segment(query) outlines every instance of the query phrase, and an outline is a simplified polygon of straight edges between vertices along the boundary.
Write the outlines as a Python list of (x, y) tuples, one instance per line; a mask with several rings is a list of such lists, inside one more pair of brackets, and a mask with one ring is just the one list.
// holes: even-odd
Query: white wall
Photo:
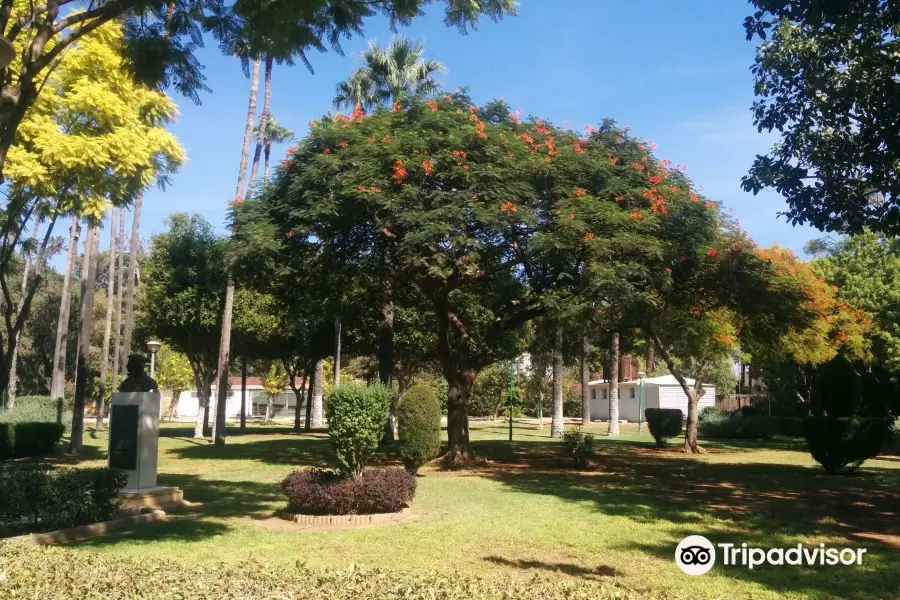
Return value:
[[(659, 404), (659, 408), (665, 408), (680, 409), (683, 411), (685, 418), (687, 417), (688, 405), (687, 397), (684, 391), (680, 386), (673, 385), (671, 386), (659, 386), (660, 393)], [(707, 406), (715, 406), (715, 390), (714, 386), (704, 386), (705, 393), (701, 396), (698, 409), (701, 409)]]
[[(667, 385), (645, 384), (643, 409), (650, 408), (674, 408), (681, 409), (686, 417), (687, 413), (687, 397), (679, 385)], [(638, 386), (625, 383), (619, 385), (619, 419), (637, 423), (639, 416), (639, 399), (640, 391)], [(607, 388), (607, 384), (591, 386), (591, 420), (605, 421), (609, 419), (609, 406), (608, 395), (604, 398)], [(699, 409), (709, 406), (715, 406), (715, 386), (704, 386), (705, 394), (700, 398)], [(634, 390), (634, 398), (631, 397), (631, 390)], [(642, 422), (644, 417), (640, 415)]]

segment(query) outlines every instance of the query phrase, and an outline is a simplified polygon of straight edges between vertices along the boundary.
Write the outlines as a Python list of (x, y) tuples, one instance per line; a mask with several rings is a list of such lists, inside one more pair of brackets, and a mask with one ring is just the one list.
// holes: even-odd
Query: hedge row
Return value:
[(776, 432), (777, 423), (773, 417), (761, 415), (752, 415), (748, 416), (741, 412), (733, 413), (707, 413), (699, 423), (699, 436), (706, 438), (747, 439), (770, 439)]
[[(301, 564), (286, 566), (270, 566), (258, 562), (202, 566), (150, 559), (137, 560), (119, 556), (73, 551), (58, 547), (39, 547), (0, 541), (0, 598), (40, 598), (44, 600), (96, 599), (113, 600), (166, 600), (174, 598), (189, 598), (193, 600), (281, 600), (288, 597), (297, 600), (452, 600), (485, 599), (600, 600), (677, 599), (678, 595), (634, 591), (615, 582), (575, 581), (537, 575), (531, 578), (484, 578), (468, 575), (452, 575), (430, 572), (408, 573), (352, 568), (336, 571), (318, 571)], [(680, 598), (698, 598), (694, 593)]]
[(0, 460), (35, 456), (51, 452), (64, 433), (64, 427), (55, 423), (29, 422), (9, 423), (0, 422)]
[(11, 532), (26, 531), (48, 531), (60, 528), (71, 527), (109, 520), (118, 509), (120, 503), (116, 495), (127, 482), (127, 473), (105, 468), (83, 469), (53, 468), (43, 463), (11, 463), (0, 467), (0, 528)]
[(26, 422), (57, 423), (62, 425), (68, 433), (71, 427), (73, 410), (72, 402), (61, 399), (54, 399), (42, 396), (26, 396), (17, 398), (13, 408), (9, 410), (0, 410), (0, 423), (19, 423)]

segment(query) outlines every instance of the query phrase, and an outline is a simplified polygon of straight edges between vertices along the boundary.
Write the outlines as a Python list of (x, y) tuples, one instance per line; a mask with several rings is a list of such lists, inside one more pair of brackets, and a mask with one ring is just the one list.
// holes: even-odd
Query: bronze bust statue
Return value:
[(119, 387), (119, 392), (147, 392), (158, 391), (158, 383), (143, 370), (147, 360), (142, 356), (138, 354), (133, 354), (128, 357), (126, 368), (128, 375), (121, 383)]

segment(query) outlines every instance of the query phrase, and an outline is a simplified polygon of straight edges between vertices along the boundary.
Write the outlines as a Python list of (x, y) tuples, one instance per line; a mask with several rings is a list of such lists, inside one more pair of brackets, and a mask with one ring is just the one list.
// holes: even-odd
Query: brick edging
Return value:
[(382, 523), (398, 521), (410, 515), (410, 508), (405, 508), (398, 512), (361, 515), (314, 515), (296, 514), (285, 510), (281, 512), (281, 518), (290, 521), (300, 524), (322, 526), (355, 526)]
[(12, 541), (17, 541), (35, 545), (43, 545), (63, 543), (105, 534), (128, 527), (132, 525), (150, 523), (167, 520), (167, 514), (161, 510), (154, 510), (142, 514), (71, 528), (44, 533), (39, 533), (8, 538)]

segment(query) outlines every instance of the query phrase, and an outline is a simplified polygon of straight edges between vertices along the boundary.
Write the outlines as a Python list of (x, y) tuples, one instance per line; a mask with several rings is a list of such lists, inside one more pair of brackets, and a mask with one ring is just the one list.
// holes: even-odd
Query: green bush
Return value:
[(399, 443), (401, 456), (407, 470), (415, 474), (422, 465), (438, 456), (441, 445), (441, 419), (440, 404), (434, 390), (425, 384), (418, 384), (406, 391), (402, 397), (398, 409)]
[(393, 390), (380, 384), (368, 385), (349, 383), (337, 386), (329, 392), (327, 400), (328, 406), (327, 419), (329, 427), (329, 434), (341, 472), (346, 476), (359, 476), (372, 454), (376, 451), (383, 432), (384, 426), (393, 397)]
[(804, 437), (803, 423), (803, 419), (800, 417), (776, 417), (776, 430), (779, 435), (790, 437)]
[(67, 433), (71, 428), (72, 416), (72, 407), (71, 402), (42, 396), (27, 396), (17, 398), (14, 407), (10, 410), (0, 412), (0, 423), (10, 423), (33, 422), (61, 424)]
[(64, 433), (64, 427), (55, 423), (26, 422), (8, 423), (0, 423), (0, 460), (6, 460), (12, 458), (21, 458), (46, 454), (52, 451)]
[(733, 413), (717, 413), (700, 422), (698, 432), (700, 436), (707, 438), (740, 439), (770, 439), (776, 431), (776, 422), (773, 417), (763, 416), (745, 416), (740, 410)]
[(647, 408), (644, 413), (647, 424), (651, 434), (655, 439), (658, 447), (663, 447), (669, 438), (676, 437), (681, 434), (683, 425), (683, 412), (679, 409), (669, 409)]
[(415, 493), (416, 483), (415, 476), (407, 470), (396, 468), (367, 468), (359, 477), (344, 477), (340, 472), (313, 468), (291, 472), (282, 482), (282, 490), (289, 500), (289, 507), (292, 511), (304, 514), (328, 515), (371, 514), (397, 512), (408, 505)]
[(890, 421), (882, 418), (832, 417), (807, 417), (803, 419), (803, 428), (810, 452), (814, 459), (822, 465), (828, 473), (837, 473), (843, 471), (853, 471), (869, 459), (877, 456), (886, 442), (891, 438), (892, 429)]
[(187, 598), (194, 600), (273, 600), (282, 598), (344, 600), (377, 600), (402, 598), (406, 600), (459, 600), (513, 598), (523, 600), (591, 599), (596, 600), (636, 600), (649, 597), (645, 591), (633, 591), (611, 577), (598, 581), (539, 577), (501, 577), (489, 574), (485, 576), (421, 571), (413, 573), (355, 567), (338, 570), (319, 570), (304, 564), (271, 564), (258, 560), (235, 564), (204, 565), (150, 558), (133, 558), (109, 553), (75, 552), (66, 548), (0, 542), (0, 589), (3, 597), (49, 600), (140, 598), (144, 600)]
[(699, 412), (698, 418), (700, 422), (701, 422), (709, 418), (714, 418), (718, 414), (718, 410), (715, 407), (707, 406), (702, 408)]
[(562, 438), (563, 450), (566, 455), (572, 458), (577, 468), (587, 468), (590, 460), (594, 454), (594, 435), (585, 433), (579, 429), (565, 431)]
[(0, 527), (7, 529), (45, 530), (76, 526), (108, 520), (114, 515), (119, 506), (117, 495), (119, 491), (127, 482), (127, 473), (106, 468), (84, 469), (52, 469), (48, 465), (36, 463), (12, 463), (0, 467)]

